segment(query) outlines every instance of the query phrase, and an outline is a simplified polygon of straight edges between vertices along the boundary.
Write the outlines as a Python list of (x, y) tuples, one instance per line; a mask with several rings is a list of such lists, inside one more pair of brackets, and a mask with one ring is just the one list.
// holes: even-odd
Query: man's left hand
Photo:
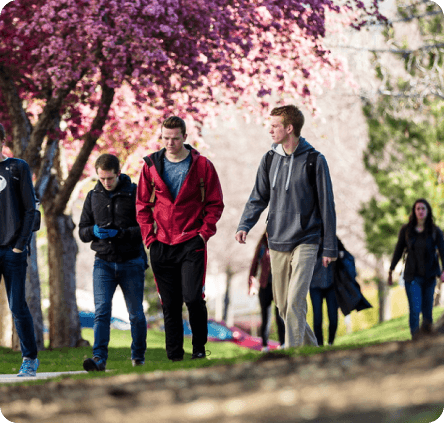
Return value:
[(325, 257), (322, 257), (322, 263), (324, 267), (328, 267), (328, 265), (332, 262), (337, 260), (337, 258), (327, 257), (323, 256)]

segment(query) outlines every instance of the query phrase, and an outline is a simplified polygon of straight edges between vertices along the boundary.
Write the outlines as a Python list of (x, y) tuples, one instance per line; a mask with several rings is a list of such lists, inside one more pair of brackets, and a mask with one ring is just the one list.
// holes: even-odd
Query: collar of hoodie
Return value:
[(314, 148), (301, 136), (298, 144), (295, 151), (289, 156), (285, 152), (281, 144), (272, 144), (272, 150), (279, 156), (278, 160), (273, 177), (272, 185), (272, 189), (276, 187), (277, 176), (280, 170), (282, 164), (282, 160), (289, 158), (290, 162), (286, 181), (285, 186), (285, 191), (288, 191), (295, 158), (295, 156), (298, 156)]

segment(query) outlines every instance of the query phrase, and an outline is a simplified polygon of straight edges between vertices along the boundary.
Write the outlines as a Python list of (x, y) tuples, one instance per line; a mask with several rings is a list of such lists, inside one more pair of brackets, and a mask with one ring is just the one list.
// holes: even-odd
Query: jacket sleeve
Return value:
[(150, 173), (148, 165), (144, 163), (137, 188), (136, 203), (136, 217), (139, 224), (143, 242), (147, 248), (156, 240), (155, 228), (154, 223), (155, 223), (152, 210), (154, 206), (154, 202), (150, 203), (150, 199), (153, 188), (151, 184)]
[(404, 251), (406, 247), (406, 239), (405, 241), (406, 235), (407, 225), (404, 225), (401, 229), (398, 236), (398, 240), (395, 249), (392, 259), (390, 267), (390, 270), (394, 270), (394, 269), (401, 258)]
[(86, 199), (85, 199), (81, 215), (79, 225), (79, 236), (82, 242), (88, 243), (97, 239), (94, 234), (93, 230), (95, 223), (94, 216), (92, 210), (91, 198), (92, 196), (92, 190), (87, 195)]
[(216, 233), (216, 224), (219, 220), (222, 214), (224, 207), (222, 189), (218, 176), (213, 164), (206, 158), (206, 168), (205, 189), (205, 201), (206, 199), (204, 210), (203, 224), (198, 232), (206, 241)]
[(262, 158), (258, 169), (255, 184), (248, 200), (246, 204), (237, 229), (237, 232), (242, 231), (246, 231), (247, 233), (252, 229), (259, 219), (262, 212), (265, 210), (269, 203), (270, 197), (270, 186), (269, 179), (266, 168), (266, 160), (267, 153)]
[(29, 166), (26, 162), (22, 161), (23, 164), (20, 170), (20, 187), (21, 201), (24, 211), (23, 220), (17, 241), (14, 247), (20, 250), (24, 250), (30, 239), (31, 238), (36, 206), (35, 199), (35, 193), (32, 181), (31, 172)]
[(336, 217), (333, 191), (331, 179), (327, 163), (325, 157), (321, 154), (318, 155), (317, 162), (316, 179), (318, 200), (323, 226), (323, 256), (326, 257), (334, 258), (338, 256), (337, 240), (336, 233)]

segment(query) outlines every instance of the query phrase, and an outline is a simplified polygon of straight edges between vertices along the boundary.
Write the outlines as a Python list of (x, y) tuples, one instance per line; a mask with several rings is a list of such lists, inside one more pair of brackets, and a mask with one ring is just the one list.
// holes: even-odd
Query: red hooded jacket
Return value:
[[(216, 233), (216, 223), (220, 218), (224, 207), (222, 191), (219, 179), (213, 164), (196, 150), (188, 145), (184, 146), (191, 151), (192, 161), (186, 178), (175, 200), (173, 198), (166, 184), (161, 177), (163, 169), (164, 149), (152, 154), (145, 159), (137, 190), (136, 206), (137, 220), (141, 229), (142, 238), (147, 248), (156, 240), (169, 245), (175, 245), (186, 241), (200, 234), (206, 241)], [(203, 188), (200, 182), (201, 177), (203, 181)], [(153, 188), (156, 192), (153, 197)]]

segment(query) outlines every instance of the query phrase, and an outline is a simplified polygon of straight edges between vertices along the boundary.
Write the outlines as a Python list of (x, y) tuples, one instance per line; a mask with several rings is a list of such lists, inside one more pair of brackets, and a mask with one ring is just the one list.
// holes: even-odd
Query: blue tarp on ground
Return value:
[[(94, 326), (94, 318), (95, 314), (92, 312), (88, 312), (80, 311), (79, 314), (81, 328), (93, 328)], [(124, 321), (120, 319), (113, 317), (111, 317), (111, 328), (115, 329), (126, 330), (130, 330), (130, 323)]]
[[(233, 339), (233, 334), (231, 330), (221, 324), (211, 320), (208, 320), (208, 337), (211, 338), (221, 340), (221, 341)], [(184, 335), (188, 336), (192, 335), (191, 329), (188, 321), (184, 319), (183, 323), (184, 327)]]

